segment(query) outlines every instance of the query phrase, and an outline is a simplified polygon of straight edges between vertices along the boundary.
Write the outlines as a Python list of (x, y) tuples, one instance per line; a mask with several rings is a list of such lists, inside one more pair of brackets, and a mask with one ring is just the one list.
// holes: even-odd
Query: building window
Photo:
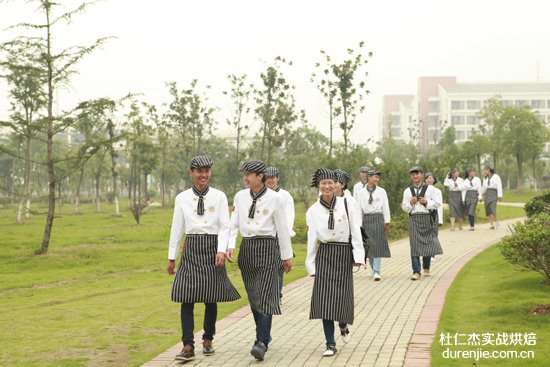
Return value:
[(471, 100), (470, 100), (466, 102), (467, 109), (473, 110), (477, 110), (481, 108), (481, 101)]
[(467, 116), (467, 124), (470, 125), (477, 125), (478, 123), (478, 117), (474, 115), (470, 115), (472, 116)]
[(502, 106), (508, 106), (512, 105), (512, 101), (510, 100), (501, 100), (500, 102)]
[(453, 126), (460, 125), (464, 124), (464, 116), (451, 115), (451, 122)]
[(459, 101), (453, 100), (455, 101), (451, 101), (451, 109), (455, 110), (460, 109), (464, 109), (464, 101)]
[(457, 130), (456, 133), (456, 140), (460, 140), (461, 141), (466, 139), (465, 132), (466, 131)]
[(430, 101), (429, 104), (429, 112), (439, 112), (439, 101)]
[(541, 114), (537, 115), (537, 116), (541, 122), (545, 123), (546, 121), (546, 116), (542, 114)]
[(542, 100), (531, 100), (531, 108), (535, 108), (539, 109), (541, 108), (545, 108), (544, 103), (546, 101)]
[(528, 104), (528, 101), (526, 100), (516, 100), (515, 103), (516, 106), (524, 106)]

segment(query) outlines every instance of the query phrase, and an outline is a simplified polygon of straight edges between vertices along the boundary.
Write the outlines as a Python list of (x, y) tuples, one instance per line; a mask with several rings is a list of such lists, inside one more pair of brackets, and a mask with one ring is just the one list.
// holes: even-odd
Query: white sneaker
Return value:
[(375, 273), (373, 277), (373, 280), (376, 281), (380, 281), (381, 279), (380, 274), (376, 273)]
[(336, 347), (332, 346), (328, 346), (326, 350), (323, 354), (323, 357), (330, 357), (334, 356), (334, 355), (337, 351)]
[(350, 332), (347, 326), (345, 329), (340, 329), (342, 340), (345, 344), (349, 343), (351, 338)]

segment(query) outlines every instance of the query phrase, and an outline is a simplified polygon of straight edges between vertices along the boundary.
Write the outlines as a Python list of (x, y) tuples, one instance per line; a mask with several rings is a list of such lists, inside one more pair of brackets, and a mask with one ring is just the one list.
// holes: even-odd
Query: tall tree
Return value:
[(284, 65), (291, 66), (292, 62), (280, 57), (276, 57), (273, 62), (265, 71), (260, 74), (261, 82), (261, 86), (254, 89), (254, 95), (256, 104), (255, 113), (261, 124), (261, 129), (259, 133), (261, 142), (260, 151), (260, 157), (268, 163), (266, 164), (271, 164), (273, 150), (283, 144), (285, 136), (284, 134), (292, 123), (299, 118), (295, 110), (295, 101), (292, 91), (296, 88), (288, 83), (281, 70)]
[(369, 94), (369, 90), (366, 89), (366, 84), (365, 80), (368, 74), (365, 70), (365, 66), (372, 56), (372, 52), (364, 53), (364, 42), (360, 42), (357, 50), (348, 49), (347, 52), (349, 58), (341, 63), (332, 65), (332, 71), (336, 79), (338, 91), (337, 101), (339, 106), (335, 108), (335, 114), (342, 117), (339, 125), (343, 132), (344, 144), (344, 149), (346, 153), (349, 146), (349, 136), (350, 132), (353, 127), (358, 114), (363, 113), (365, 106), (363, 102), (365, 95)]
[[(46, 163), (48, 175), (48, 209), (40, 253), (45, 254), (48, 250), (54, 221), (56, 197), (56, 184), (74, 170), (69, 170), (60, 177), (56, 177), (56, 160), (54, 156), (54, 138), (56, 134), (65, 130), (73, 121), (68, 114), (61, 116), (55, 116), (53, 110), (55, 91), (60, 84), (69, 82), (72, 75), (78, 71), (74, 68), (83, 58), (105, 42), (106, 38), (100, 38), (88, 46), (74, 46), (60, 51), (56, 51), (53, 44), (54, 36), (54, 31), (60, 23), (70, 23), (76, 15), (83, 13), (91, 3), (85, 2), (73, 10), (57, 15), (55, 11), (61, 4), (48, 0), (33, 0), (38, 6), (37, 10), (43, 17), (43, 22), (38, 24), (22, 23), (13, 27), (34, 31), (43, 32), (41, 37), (18, 37), (12, 42), (21, 42), (32, 39), (41, 45), (39, 54), (34, 55), (42, 71), (46, 96), (45, 137), (47, 149), (46, 156)], [(94, 148), (79, 150), (79, 156), (72, 159), (72, 166), (78, 166), (95, 152)]]

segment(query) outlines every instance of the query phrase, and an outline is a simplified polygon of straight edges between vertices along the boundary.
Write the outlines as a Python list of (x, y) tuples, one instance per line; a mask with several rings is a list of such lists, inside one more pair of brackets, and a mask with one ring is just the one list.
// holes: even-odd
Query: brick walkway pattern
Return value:
[[(284, 288), (283, 315), (274, 317), (272, 331), (273, 340), (261, 366), (430, 366), (429, 348), (433, 339), (446, 291), (460, 268), (472, 257), (510, 232), (509, 226), (517, 220), (502, 221), (496, 230), (490, 230), (487, 224), (479, 225), (474, 232), (442, 230), (439, 235), (445, 255), (438, 256), (432, 263), (432, 275), (413, 282), (409, 278), (412, 273), (408, 238), (391, 243), (392, 258), (382, 260), (382, 281), (373, 282), (369, 267), (354, 274), (355, 300), (355, 322), (350, 328), (352, 337), (350, 343), (343, 345), (336, 327), (338, 353), (333, 358), (323, 358), (325, 343), (321, 320), (309, 320), (310, 302), (313, 280), (309, 276), (294, 282)], [(208, 357), (202, 355), (202, 345), (197, 343), (196, 360), (185, 364), (185, 366), (239, 366), (260, 365), (249, 353), (255, 338), (254, 320), (247, 306), (217, 322), (217, 333), (214, 343), (216, 354)], [(174, 357), (181, 349), (180, 343), (142, 366), (153, 367), (180, 366), (184, 363), (174, 361)], [(202, 332), (195, 334), (198, 341)]]

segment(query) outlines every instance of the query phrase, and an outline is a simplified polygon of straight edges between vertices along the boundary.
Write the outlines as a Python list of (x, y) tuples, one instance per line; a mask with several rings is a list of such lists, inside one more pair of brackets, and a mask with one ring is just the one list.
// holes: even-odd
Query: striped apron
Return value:
[(215, 267), (215, 257), (217, 252), (218, 242), (218, 236), (210, 234), (188, 234), (184, 242), (181, 259), (173, 282), (171, 296), (172, 301), (183, 303), (211, 303), (233, 301), (241, 297), (228, 278), (225, 266), (220, 268)]
[(409, 235), (411, 251), (411, 257), (422, 256), (433, 256), (443, 254), (443, 251), (436, 233), (435, 227), (437, 226), (437, 221), (433, 224), (429, 213), (415, 213), (410, 216), (409, 229)]
[(354, 293), (352, 267), (353, 267), (353, 255), (350, 243), (341, 243), (333, 242), (331, 243), (321, 243), (316, 254), (315, 263), (316, 270), (311, 300), (310, 319), (324, 319), (337, 321), (348, 324), (353, 324), (354, 318)]
[(477, 215), (476, 214), (476, 209), (478, 201), (478, 192), (475, 190), (469, 190), (466, 192), (465, 199), (465, 214), (473, 216)]
[(460, 191), (450, 191), (449, 194), (448, 198), (448, 202), (450, 210), (450, 217), (459, 218), (463, 216), (464, 208), (463, 210), (462, 201), (462, 195)]
[(265, 236), (258, 236), (254, 237), (243, 237), (240, 247), (238, 257), (238, 264), (247, 293), (251, 308), (260, 313), (281, 315), (280, 300), (281, 295), (280, 290), (279, 279), (283, 272), (283, 264), (281, 259), (278, 241), (275, 237)]
[(497, 205), (498, 195), (497, 189), (491, 188), (487, 188), (485, 194), (485, 210), (486, 216), (491, 215), (491, 214), (496, 215), (496, 209)]
[(382, 213), (368, 213), (363, 216), (363, 221), (362, 225), (368, 236), (368, 253), (365, 255), (369, 258), (389, 258), (391, 255), (386, 234), (384, 231), (384, 217)]

